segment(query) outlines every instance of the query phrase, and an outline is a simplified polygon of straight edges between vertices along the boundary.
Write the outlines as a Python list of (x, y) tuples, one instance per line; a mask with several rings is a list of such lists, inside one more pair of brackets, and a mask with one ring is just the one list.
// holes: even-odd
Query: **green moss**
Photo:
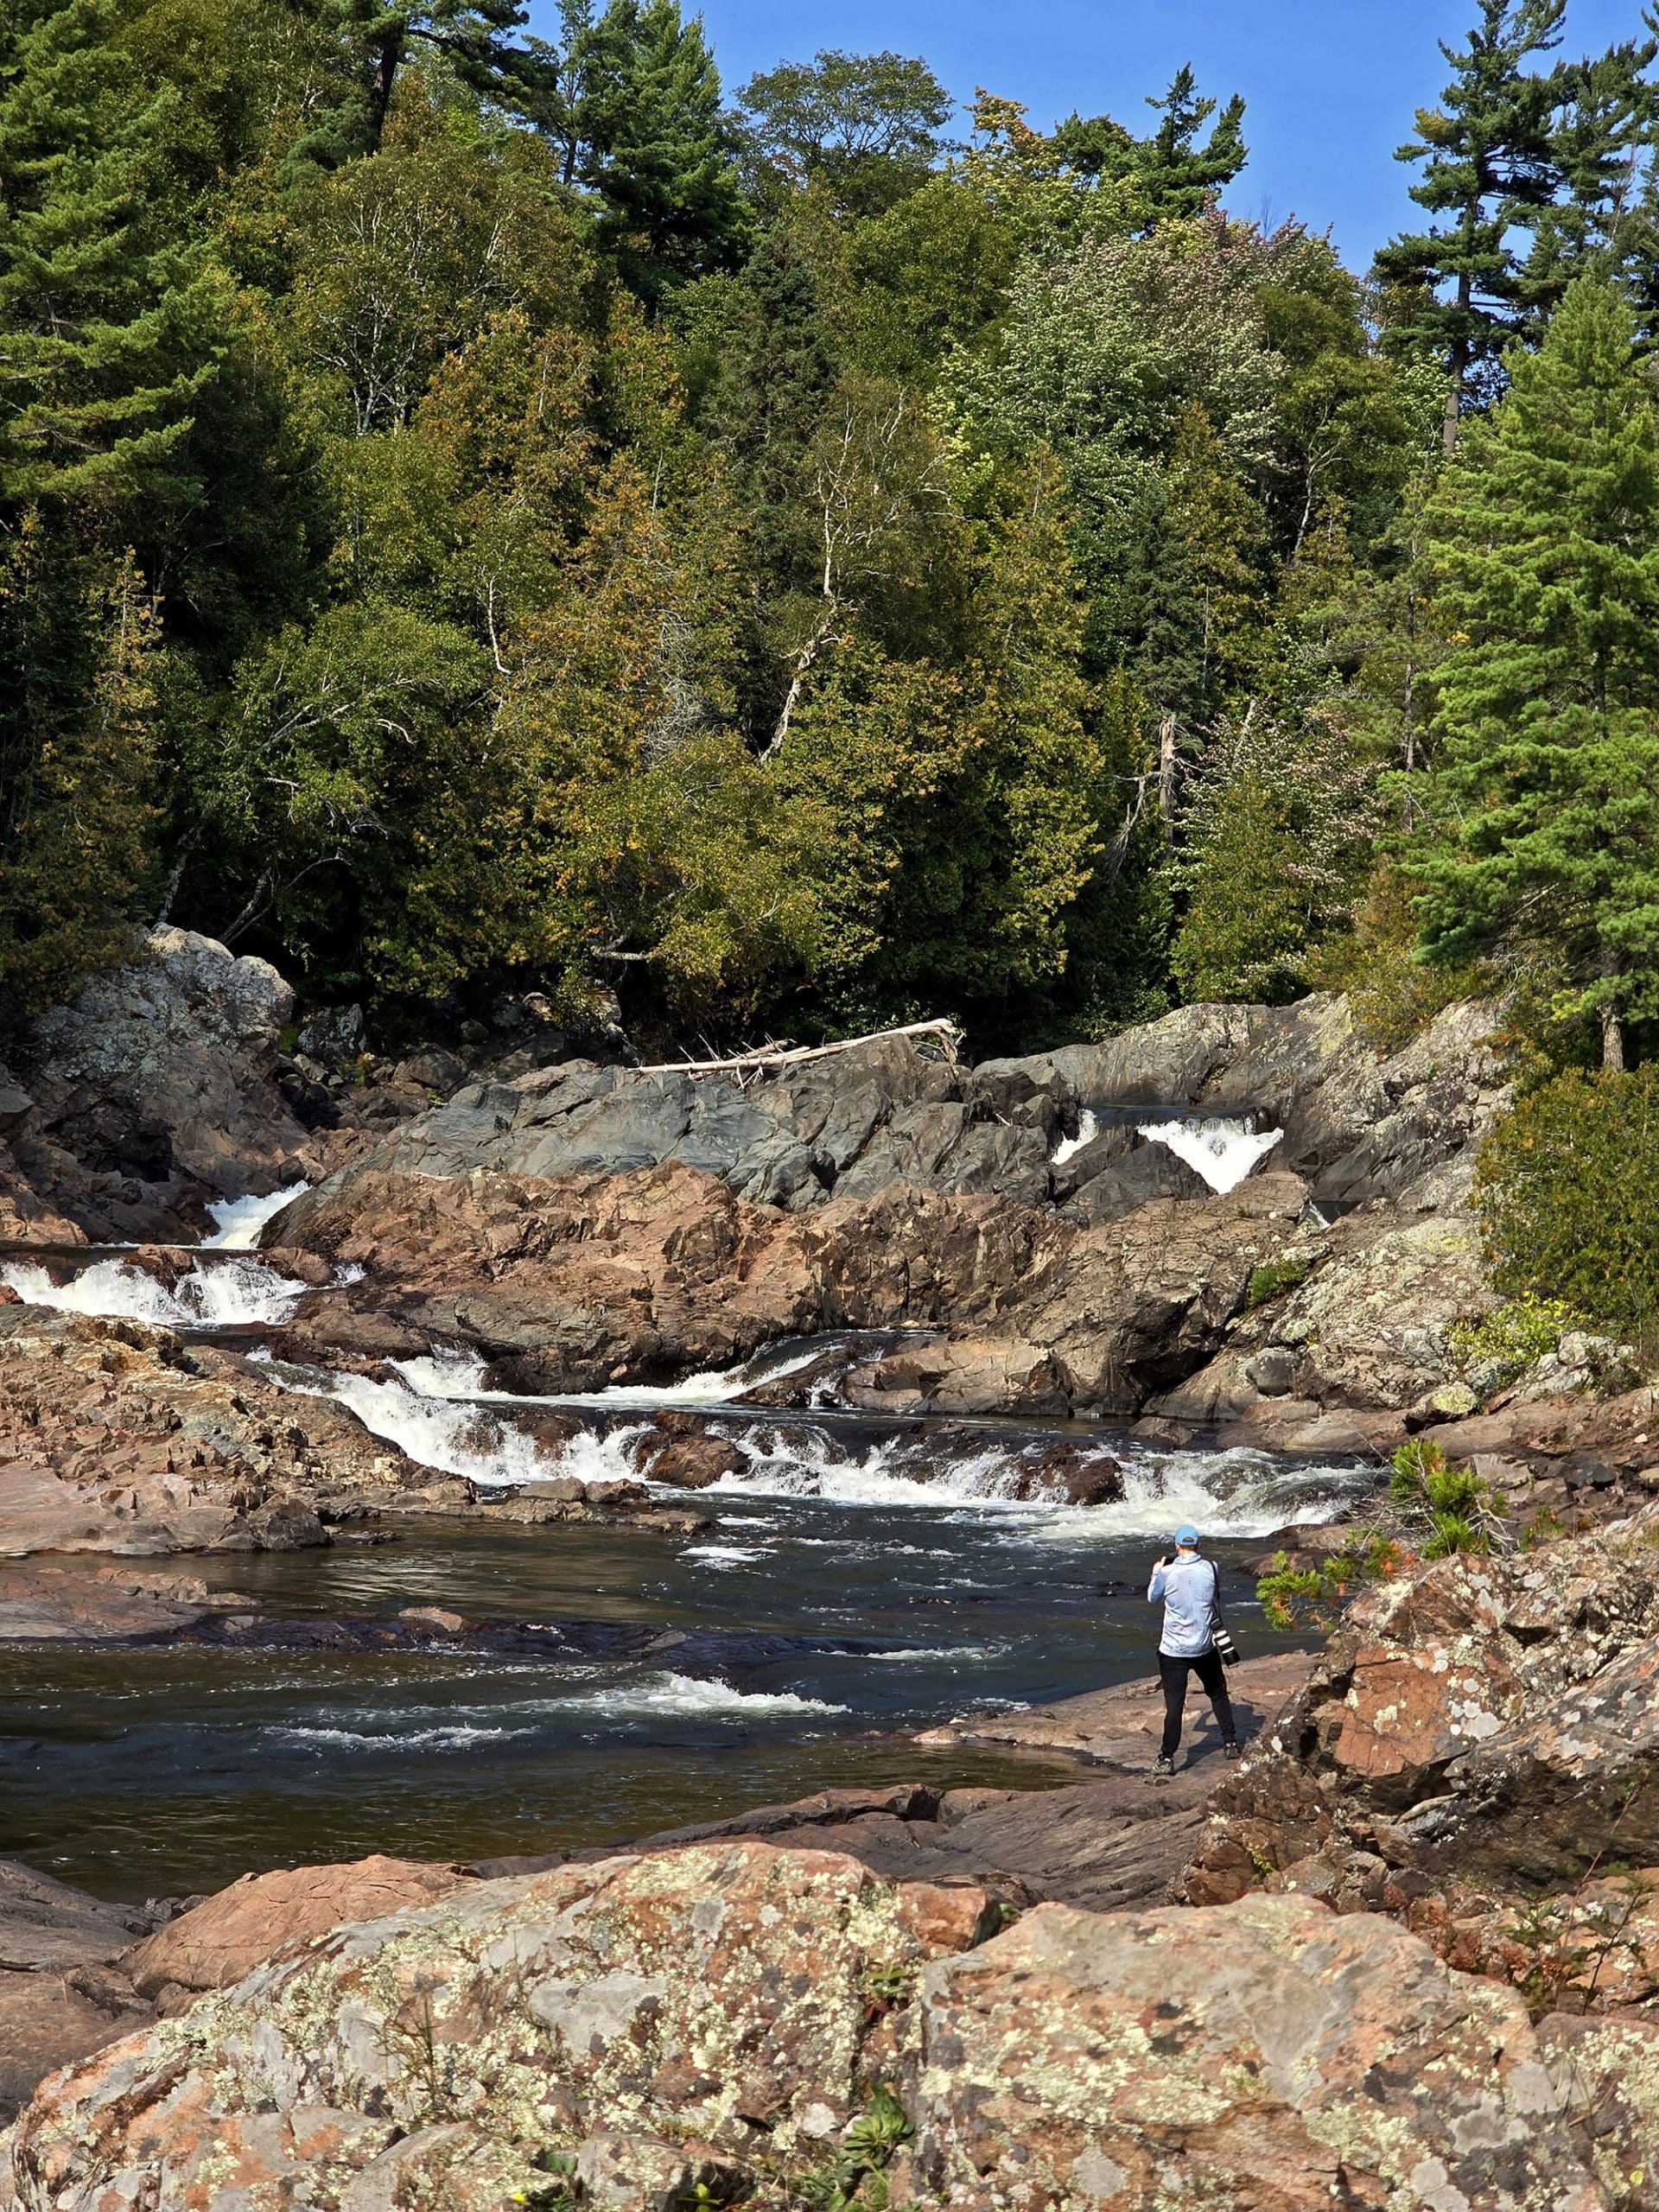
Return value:
[(1245, 1302), (1246, 1310), (1253, 1310), (1283, 1293), (1299, 1287), (1306, 1281), (1311, 1270), (1312, 1261), (1300, 1257), (1287, 1257), (1257, 1267), (1252, 1273), (1247, 1287)]

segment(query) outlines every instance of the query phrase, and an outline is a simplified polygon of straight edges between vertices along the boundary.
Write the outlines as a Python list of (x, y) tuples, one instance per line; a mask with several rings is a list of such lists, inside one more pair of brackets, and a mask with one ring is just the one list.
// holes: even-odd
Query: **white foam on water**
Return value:
[(416, 1389), (427, 1395), (477, 1399), (493, 1403), (525, 1403), (645, 1410), (689, 1406), (712, 1406), (740, 1400), (744, 1390), (763, 1379), (769, 1382), (789, 1376), (812, 1363), (822, 1354), (823, 1345), (810, 1345), (789, 1358), (779, 1361), (764, 1352), (734, 1368), (701, 1371), (666, 1385), (622, 1383), (595, 1391), (535, 1394), (491, 1391), (485, 1387), (486, 1363), (474, 1354), (454, 1348), (392, 1363)]
[[(371, 1432), (395, 1444), (423, 1466), (465, 1478), (482, 1487), (517, 1485), (559, 1475), (610, 1481), (632, 1478), (632, 1467), (619, 1464), (625, 1439), (620, 1431), (604, 1438), (581, 1436), (561, 1454), (550, 1454), (525, 1433), (473, 1404), (423, 1395), (401, 1376), (386, 1380), (340, 1372), (286, 1378), (286, 1386), (300, 1395), (335, 1399), (348, 1407)], [(582, 1463), (588, 1457), (604, 1465), (605, 1471), (590, 1473)]]
[(1257, 1132), (1241, 1118), (1181, 1119), (1138, 1125), (1138, 1134), (1149, 1141), (1162, 1144), (1194, 1170), (1217, 1193), (1226, 1193), (1236, 1187), (1282, 1139), (1283, 1131)]
[(534, 1733), (532, 1729), (459, 1725), (410, 1730), (394, 1726), (384, 1733), (320, 1726), (295, 1726), (272, 1729), (268, 1733), (277, 1741), (315, 1744), (335, 1749), (345, 1748), (401, 1753), (417, 1748), (442, 1751), (464, 1750), (483, 1742), (505, 1740)]
[(862, 1655), (871, 1660), (888, 1662), (945, 1660), (981, 1662), (1000, 1656), (1006, 1646), (967, 1646), (963, 1647), (927, 1647), (872, 1652)]
[(210, 1203), (206, 1209), (217, 1225), (214, 1233), (202, 1240), (202, 1249), (251, 1249), (257, 1247), (261, 1230), (282, 1210), (311, 1187), (303, 1179), (263, 1197), (251, 1196)]
[(838, 1714), (849, 1709), (843, 1706), (787, 1693), (743, 1692), (721, 1681), (694, 1678), (670, 1671), (629, 1683), (584, 1693), (559, 1702), (558, 1712), (583, 1711), (609, 1718), (664, 1715), (691, 1718), (744, 1718), (772, 1715)]
[(404, 1379), (412, 1390), (423, 1396), (442, 1399), (488, 1395), (482, 1388), (486, 1363), (475, 1354), (459, 1350), (440, 1349), (429, 1354), (391, 1362), (391, 1365)]
[(273, 1325), (286, 1321), (310, 1286), (278, 1274), (260, 1259), (251, 1257), (190, 1270), (171, 1287), (127, 1261), (98, 1261), (60, 1284), (54, 1281), (44, 1268), (20, 1262), (0, 1262), (0, 1279), (28, 1303), (99, 1318), (127, 1318), (171, 1327)]
[(1019, 1453), (997, 1445), (952, 1461), (933, 1476), (912, 1473), (899, 1455), (906, 1446), (878, 1443), (859, 1458), (845, 1456), (823, 1432), (789, 1433), (769, 1428), (735, 1439), (748, 1464), (742, 1471), (723, 1475), (708, 1493), (795, 1497), (877, 1509), (944, 1508), (1005, 1519), (1012, 1532), (1052, 1541), (1089, 1543), (1125, 1535), (1160, 1537), (1190, 1520), (1208, 1535), (1249, 1538), (1287, 1525), (1332, 1519), (1370, 1478), (1349, 1469), (1319, 1466), (1287, 1471), (1256, 1452), (1137, 1453), (1122, 1458), (1124, 1496), (1093, 1506), (1013, 1497), (1025, 1472)]
[(1050, 1156), (1050, 1166), (1058, 1167), (1063, 1166), (1093, 1141), (1099, 1132), (1099, 1122), (1092, 1109), (1084, 1109), (1079, 1115), (1077, 1135), (1074, 1137), (1062, 1139)]
[(772, 1547), (754, 1549), (728, 1545), (712, 1544), (687, 1548), (682, 1555), (685, 1559), (721, 1567), (748, 1564), (760, 1560), (770, 1555)]

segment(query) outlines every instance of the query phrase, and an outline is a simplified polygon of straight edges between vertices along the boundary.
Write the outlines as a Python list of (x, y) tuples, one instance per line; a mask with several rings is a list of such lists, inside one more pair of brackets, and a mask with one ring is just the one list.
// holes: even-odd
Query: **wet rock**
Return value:
[[(0, 1568), (0, 1641), (133, 1642), (159, 1638), (189, 1628), (220, 1608), (200, 1580), (182, 1576), (133, 1576), (120, 1569), (85, 1573), (47, 1566)], [(0, 1475), (0, 1532), (3, 1531), (3, 1477)]]
[(1149, 1206), (1117, 1228), (1092, 1231), (984, 1196), (951, 1197), (895, 1185), (868, 1198), (839, 1197), (809, 1215), (744, 1204), (707, 1173), (675, 1166), (565, 1185), (477, 1174), (462, 1180), (406, 1177), (365, 1168), (290, 1209), (283, 1230), (330, 1258), (365, 1265), (370, 1281), (357, 1291), (448, 1342), (467, 1342), (550, 1391), (733, 1363), (775, 1338), (938, 1321), (955, 1328), (849, 1380), (847, 1402), (891, 1410), (1060, 1412), (1076, 1407), (1128, 1408), (1217, 1348), (1281, 1222), (1295, 1219), (1304, 1191), (1293, 1179), (1268, 1174), (1200, 1206)]
[(747, 1464), (742, 1453), (728, 1439), (700, 1430), (694, 1423), (674, 1428), (663, 1421), (653, 1432), (647, 1432), (635, 1447), (636, 1463), (650, 1481), (690, 1490), (707, 1489), (725, 1477), (742, 1472)]
[(16, 1861), (0, 1860), (0, 1969), (21, 1973), (57, 1973), (74, 1967), (111, 1961), (149, 1926), (143, 1915), (125, 1906), (105, 1903)]
[(308, 1943), (345, 1923), (372, 1920), (433, 1903), (466, 1885), (470, 1878), (454, 1868), (377, 1855), (350, 1864), (315, 1866), (246, 1876), (165, 1925), (123, 1955), (118, 1962), (140, 1993), (153, 1999), (169, 1990), (193, 1993), (227, 1987), (280, 1952)]

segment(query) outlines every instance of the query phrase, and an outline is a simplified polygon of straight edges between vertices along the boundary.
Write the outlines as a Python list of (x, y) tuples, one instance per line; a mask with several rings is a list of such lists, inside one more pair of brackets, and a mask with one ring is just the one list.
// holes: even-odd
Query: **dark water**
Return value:
[[(727, 1497), (709, 1534), (679, 1546), (600, 1529), (420, 1523), (393, 1545), (180, 1562), (284, 1614), (364, 1615), (430, 1603), (511, 1619), (626, 1621), (731, 1637), (725, 1657), (689, 1672), (669, 1649), (643, 1659), (548, 1662), (454, 1648), (387, 1654), (184, 1647), (11, 1649), (0, 1692), (0, 1852), (114, 1897), (211, 1890), (249, 1868), (384, 1852), (458, 1859), (614, 1840), (836, 1784), (906, 1778), (1039, 1785), (1067, 1776), (1027, 1760), (921, 1752), (894, 1736), (968, 1710), (1059, 1697), (1146, 1671), (1154, 1637), (1143, 1591), (1149, 1546), (1077, 1510), (854, 1507), (817, 1500)], [(1235, 1573), (1230, 1611), (1247, 1650), (1278, 1649)], [(743, 1632), (816, 1638), (831, 1646), (747, 1660)]]

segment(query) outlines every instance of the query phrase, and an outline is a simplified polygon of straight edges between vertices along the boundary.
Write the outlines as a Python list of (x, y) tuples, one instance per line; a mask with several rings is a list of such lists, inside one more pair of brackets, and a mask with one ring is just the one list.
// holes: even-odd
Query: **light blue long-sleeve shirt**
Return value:
[(1209, 1652), (1213, 1645), (1213, 1618), (1218, 1585), (1217, 1571), (1211, 1562), (1198, 1556), (1179, 1555), (1171, 1566), (1158, 1565), (1154, 1567), (1147, 1592), (1148, 1602), (1163, 1601), (1165, 1611), (1160, 1651), (1166, 1656), (1195, 1657)]

